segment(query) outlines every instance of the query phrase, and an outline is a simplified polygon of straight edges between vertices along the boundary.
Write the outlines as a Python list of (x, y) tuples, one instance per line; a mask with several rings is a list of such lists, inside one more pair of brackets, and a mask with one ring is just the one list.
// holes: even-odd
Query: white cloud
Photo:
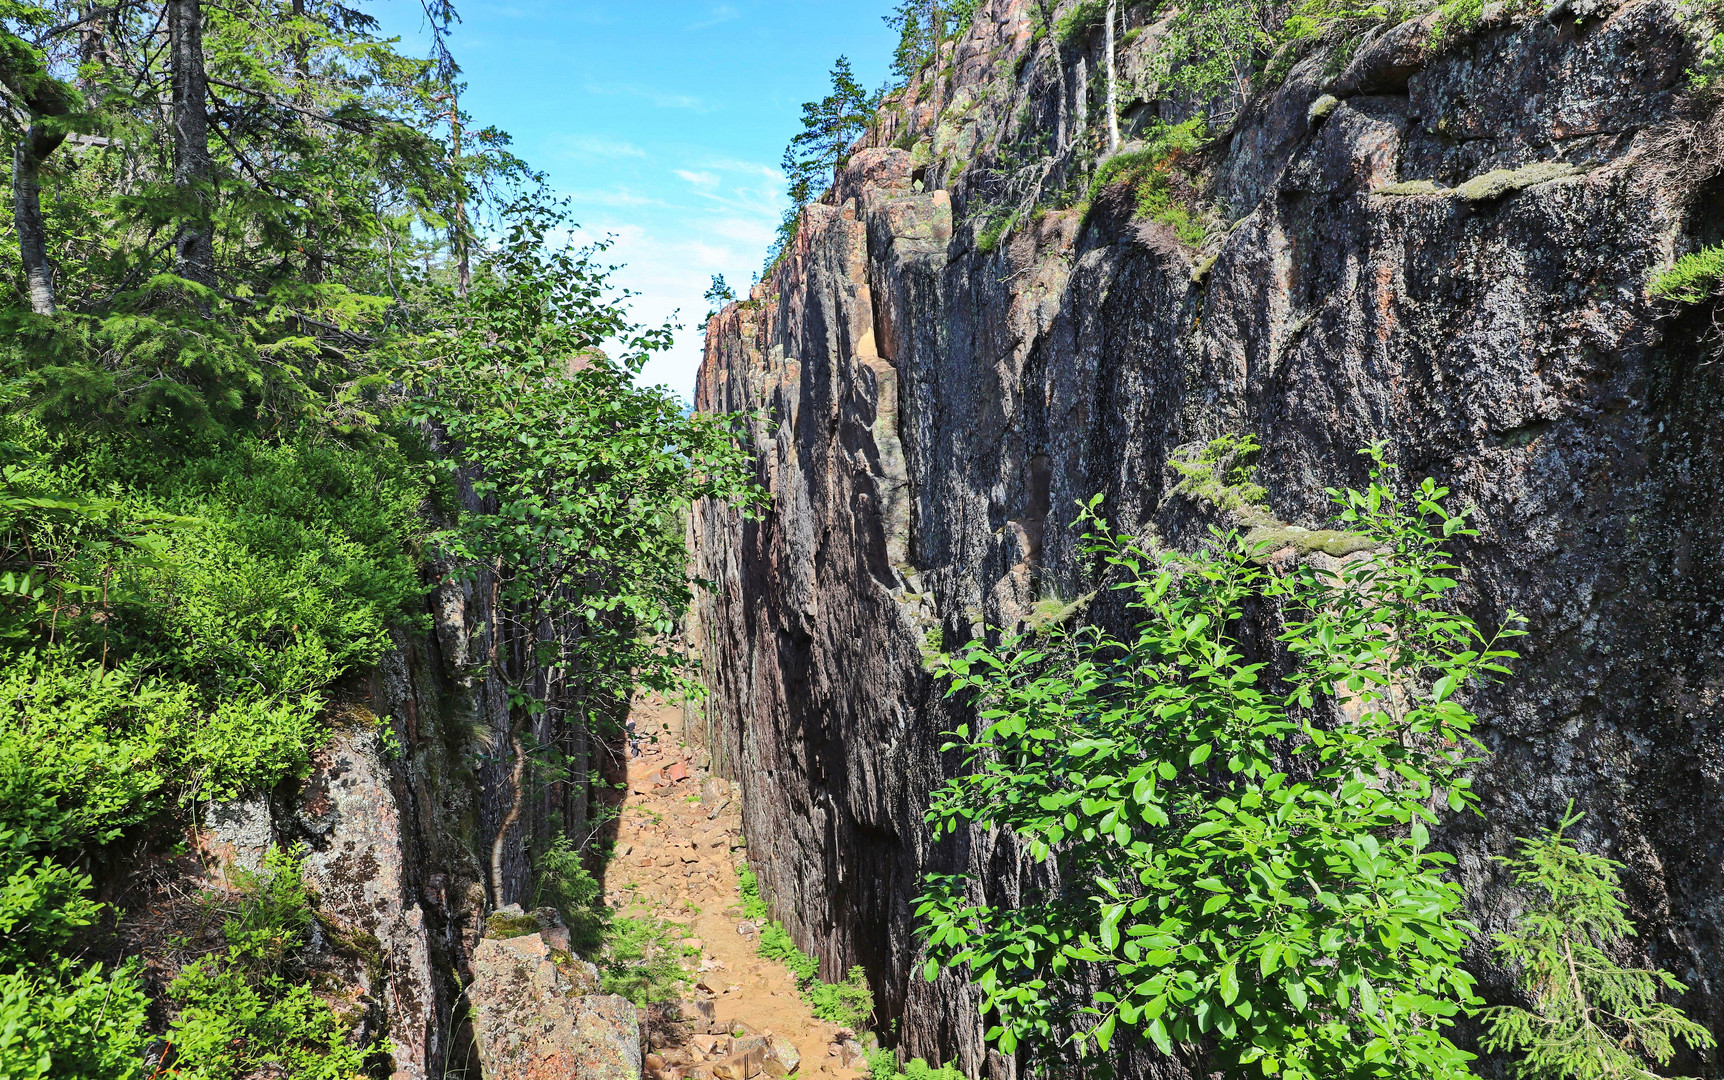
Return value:
[(667, 205), (661, 200), (639, 194), (620, 187), (610, 190), (582, 189), (566, 192), (577, 205), (591, 205), (615, 207), (633, 207), (662, 206)]
[(647, 158), (647, 152), (629, 142), (589, 136), (565, 136), (557, 137), (549, 141), (550, 148), (561, 156), (612, 159), (631, 158)]
[(689, 31), (699, 31), (739, 19), (741, 14), (729, 4), (724, 4), (711, 9), (707, 17), (690, 24), (685, 29)]
[(684, 109), (704, 113), (713, 111), (714, 106), (701, 98), (690, 95), (668, 94), (631, 84), (606, 84), (588, 83), (583, 89), (588, 93), (601, 96), (632, 96), (646, 100), (661, 108)]
[(670, 350), (651, 359), (641, 377), (645, 383), (668, 386), (681, 397), (690, 398), (703, 352), (704, 317), (709, 307), (703, 297), (714, 274), (722, 274), (739, 294), (744, 293), (774, 235), (785, 200), (778, 171), (757, 164), (734, 161), (713, 162), (698, 157), (687, 167), (671, 171), (693, 187), (694, 200), (665, 202), (634, 198), (626, 189), (570, 194), (588, 207), (583, 234), (595, 238), (610, 235), (612, 243), (604, 259), (619, 266), (614, 283), (637, 294), (629, 300), (634, 321), (656, 326), (673, 317), (681, 324)]

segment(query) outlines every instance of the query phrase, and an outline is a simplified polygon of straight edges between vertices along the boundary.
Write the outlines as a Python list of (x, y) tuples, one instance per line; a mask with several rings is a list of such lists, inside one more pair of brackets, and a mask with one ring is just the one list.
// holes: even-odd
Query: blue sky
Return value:
[[(641, 0), (618, 2), (465, 0), (451, 43), (469, 88), (463, 104), (477, 123), (494, 124), (513, 134), (516, 151), (572, 200), (575, 217), (590, 236), (615, 235), (612, 260), (624, 264), (617, 281), (639, 295), (632, 303), (638, 320), (658, 323), (681, 309), (677, 347), (650, 364), (643, 378), (689, 397), (701, 354), (703, 294), (713, 274), (723, 273), (741, 295), (758, 269), (786, 201), (778, 161), (797, 124), (802, 102), (824, 95), (830, 66), (839, 54), (849, 55), (864, 85), (880, 85), (895, 41), (881, 21), (889, 0)], [(408, 51), (423, 51), (424, 23), (413, 0), (395, 0), (377, 10), (387, 31), (405, 38)]]

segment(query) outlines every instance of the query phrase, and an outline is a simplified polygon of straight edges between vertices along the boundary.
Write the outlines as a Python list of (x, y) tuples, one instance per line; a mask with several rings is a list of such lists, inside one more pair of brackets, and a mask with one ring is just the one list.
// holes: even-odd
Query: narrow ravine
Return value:
[[(760, 929), (744, 917), (738, 874), (744, 864), (739, 796), (732, 785), (699, 767), (702, 756), (682, 739), (682, 711), (655, 698), (639, 702), (630, 716), (638, 739), (638, 754), (629, 760), (627, 795), (621, 809), (615, 855), (606, 875), (606, 900), (616, 911), (637, 918), (659, 918), (688, 928), (684, 944), (699, 951), (685, 963), (695, 974), (694, 1001), (711, 1003), (714, 1023), (689, 1025), (650, 1023), (646, 1077), (661, 1080), (743, 1080), (752, 1075), (851, 1078), (866, 1074), (854, 1032), (817, 1019), (799, 991), (795, 977), (781, 964), (756, 955)], [(785, 1069), (787, 1055), (767, 1055), (735, 1077), (725, 1065), (752, 1035), (795, 1046), (795, 1067)]]

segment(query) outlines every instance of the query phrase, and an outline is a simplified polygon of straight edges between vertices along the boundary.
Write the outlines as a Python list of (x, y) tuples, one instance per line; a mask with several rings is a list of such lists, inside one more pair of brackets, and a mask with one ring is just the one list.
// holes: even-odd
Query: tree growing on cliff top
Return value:
[(834, 168), (840, 164), (850, 145), (868, 129), (879, 101), (875, 95), (869, 94), (855, 78), (849, 59), (840, 55), (830, 73), (831, 92), (821, 100), (802, 104), (801, 129), (787, 145), (781, 164), (788, 181), (788, 192), (791, 203), (781, 222), (776, 240), (768, 254), (767, 267), (773, 266), (794, 238), (801, 209), (820, 195), (831, 184)]
[[(1305, 563), (1285, 573), (1257, 565), (1261, 553), (1236, 535), (1216, 534), (1208, 549), (1183, 557), (1113, 532), (1088, 507), (1089, 551), (1138, 613), (1138, 624), (1119, 636), (1094, 626), (1039, 640), (976, 641), (947, 662), (951, 692), (979, 706), (977, 726), (961, 725), (946, 748), (966, 754), (968, 768), (935, 793), (928, 816), (937, 834), (965, 826), (1013, 833), (1028, 869), (1051, 861), (1013, 905), (978, 903), (965, 876), (930, 876), (917, 909), (932, 979), (941, 967), (965, 969), (993, 1023), (986, 1036), (1003, 1051), (1042, 1051), (1079, 1021), (1078, 1044), (1106, 1051), (1118, 1033), (1132, 1030), (1163, 1051), (1207, 1043), (1229, 1069), (1296, 1080), (1459, 1080), (1469, 1058), (1444, 1033), (1473, 990), (1459, 957), (1471, 928), (1461, 917), (1461, 887), (1444, 877), (1453, 857), (1430, 848), (1433, 807), (1476, 807), (1464, 770), (1475, 760), (1474, 719), (1455, 694), (1503, 672), (1518, 615), (1490, 634), (1444, 602), (1456, 587), (1444, 541), (1469, 532), (1430, 479), (1406, 495), (1390, 486), (1387, 466), (1375, 456), (1369, 490), (1337, 493), (1343, 526), (1370, 539), (1370, 552), (1327, 571)], [(1293, 663), (1281, 689), (1269, 685), (1238, 630), (1248, 611), (1279, 608), (1288, 620), (1280, 639)]]

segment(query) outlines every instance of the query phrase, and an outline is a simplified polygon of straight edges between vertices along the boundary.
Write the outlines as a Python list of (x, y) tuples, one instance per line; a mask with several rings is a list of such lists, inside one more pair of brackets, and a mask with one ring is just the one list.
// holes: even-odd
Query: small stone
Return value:
[(758, 931), (755, 922), (745, 920), (739, 923), (737, 927), (738, 934), (745, 937), (753, 937)]
[(662, 1070), (666, 1064), (665, 1059), (659, 1054), (655, 1052), (646, 1054), (643, 1063), (645, 1068), (652, 1070)]
[(782, 1065), (786, 1073), (797, 1072), (802, 1062), (800, 1052), (793, 1042), (787, 1038), (769, 1034), (767, 1038), (768, 1048), (768, 1059), (776, 1061)]
[(689, 949), (699, 950), (703, 948), (704, 942), (699, 937), (684, 937), (681, 941), (682, 946)]

